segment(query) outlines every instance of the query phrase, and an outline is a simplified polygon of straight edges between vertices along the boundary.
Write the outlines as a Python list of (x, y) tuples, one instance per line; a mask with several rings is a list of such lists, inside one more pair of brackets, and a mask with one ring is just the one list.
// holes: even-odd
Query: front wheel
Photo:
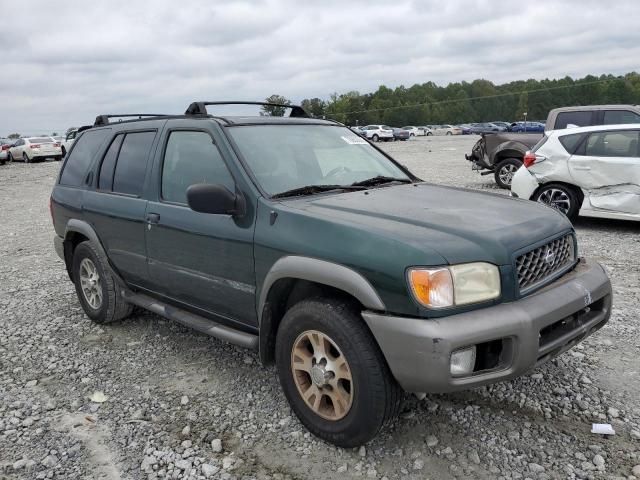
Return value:
[(517, 171), (522, 166), (522, 162), (516, 158), (508, 158), (500, 161), (495, 167), (494, 178), (497, 185), (501, 188), (506, 189), (510, 189), (513, 177)]
[(533, 195), (533, 200), (551, 207), (566, 215), (570, 220), (574, 220), (577, 216), (579, 209), (579, 196), (575, 189), (569, 186), (561, 184), (550, 184), (542, 187)]
[(13, 158), (11, 153), (9, 152), (7, 155), (7, 160), (10, 164), (11, 163), (13, 162)]
[(432, 132), (428, 132), (427, 131), (426, 136), (431, 136), (434, 134)]
[(357, 308), (344, 301), (322, 298), (313, 298), (294, 305), (285, 315), (278, 329), (276, 344), (276, 360), (279, 379), (285, 394), (293, 410), (304, 425), (315, 435), (338, 446), (347, 448), (361, 445), (372, 439), (387, 422), (396, 416), (401, 403), (402, 391), (394, 379), (376, 342), (360, 316)]

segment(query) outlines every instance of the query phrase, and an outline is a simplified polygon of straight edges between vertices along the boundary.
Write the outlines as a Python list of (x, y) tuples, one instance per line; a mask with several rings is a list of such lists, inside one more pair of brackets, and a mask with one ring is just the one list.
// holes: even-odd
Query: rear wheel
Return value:
[(447, 135), (449, 136), (453, 134), (452, 133), (451, 131), (447, 131), (446, 134)]
[(570, 220), (574, 220), (577, 216), (580, 207), (579, 202), (579, 194), (575, 189), (569, 186), (561, 184), (548, 184), (539, 189), (533, 196), (533, 200), (551, 207), (566, 215)]
[(522, 162), (516, 158), (508, 158), (500, 161), (495, 167), (494, 178), (497, 185), (501, 188), (506, 189), (510, 189), (513, 177), (518, 169), (522, 166)]
[(66, 155), (66, 151), (65, 147), (63, 147), (61, 148), (62, 156), (63, 157), (67, 156)]
[(26, 153), (23, 153), (23, 159), (24, 163), (30, 163), (31, 161)]
[(12, 161), (13, 163), (13, 158), (11, 153), (9, 152), (7, 156), (7, 161), (11, 163)]
[(300, 420), (314, 435), (342, 447), (352, 447), (361, 445), (372, 439), (385, 424), (396, 416), (401, 403), (402, 391), (393, 378), (379, 348), (372, 335), (363, 322), (356, 308), (344, 301), (321, 298), (314, 298), (297, 303), (287, 312), (278, 329), (276, 344), (276, 360), (279, 379), (285, 394), (292, 408)]
[(427, 131), (426, 136), (431, 136), (434, 134), (432, 132), (428, 132)]
[(89, 240), (79, 244), (74, 251), (72, 271), (77, 295), (87, 316), (97, 323), (107, 323), (125, 318), (132, 312), (133, 306), (125, 302), (121, 295), (120, 290), (108, 270), (106, 258)]
[(371, 138), (373, 142), (378, 142), (379, 140), (379, 136), (376, 134), (374, 134)]

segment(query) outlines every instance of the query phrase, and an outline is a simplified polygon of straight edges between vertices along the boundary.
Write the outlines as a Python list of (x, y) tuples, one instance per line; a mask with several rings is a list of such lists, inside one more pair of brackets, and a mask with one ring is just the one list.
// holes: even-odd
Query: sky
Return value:
[(262, 100), (275, 92), (295, 101), (350, 91), (371, 92), (383, 84), (392, 87), (432, 81), (438, 84), (482, 78), (498, 83), (530, 78), (580, 77), (589, 74), (620, 74), (640, 70), (640, 0), (529, 0), (510, 2), (494, 0), (459, 1), (357, 0), (255, 0), (251, 1), (213, 0), (111, 0), (107, 1), (67, 0), (2, 0), (3, 27), (0, 31), (0, 135), (62, 132), (69, 127), (92, 123), (96, 115), (104, 113), (182, 113), (192, 100)]

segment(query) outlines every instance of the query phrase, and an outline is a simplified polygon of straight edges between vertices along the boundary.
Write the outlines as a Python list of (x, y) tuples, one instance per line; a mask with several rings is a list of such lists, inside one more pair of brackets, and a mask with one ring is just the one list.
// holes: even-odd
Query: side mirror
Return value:
[(223, 214), (236, 216), (240, 216), (244, 215), (246, 208), (244, 198), (241, 194), (232, 193), (225, 186), (218, 184), (195, 184), (188, 187), (186, 193), (188, 205), (193, 210), (197, 212), (212, 214)]

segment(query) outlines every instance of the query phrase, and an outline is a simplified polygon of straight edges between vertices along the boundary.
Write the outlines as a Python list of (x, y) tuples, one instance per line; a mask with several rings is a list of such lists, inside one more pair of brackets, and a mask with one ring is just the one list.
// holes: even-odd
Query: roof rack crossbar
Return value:
[(104, 114), (102, 115), (98, 115), (95, 120), (94, 126), (98, 126), (107, 125), (110, 123), (109, 119), (114, 118), (123, 118), (136, 117), (141, 120), (144, 117), (165, 117), (169, 115), (163, 114)]
[(240, 101), (198, 101), (190, 104), (185, 113), (185, 115), (209, 115), (205, 106), (212, 105), (251, 105), (268, 106), (290, 108), (291, 110), (289, 117), (301, 117), (308, 118), (309, 116), (307, 112), (299, 105), (292, 105), (264, 102)]

